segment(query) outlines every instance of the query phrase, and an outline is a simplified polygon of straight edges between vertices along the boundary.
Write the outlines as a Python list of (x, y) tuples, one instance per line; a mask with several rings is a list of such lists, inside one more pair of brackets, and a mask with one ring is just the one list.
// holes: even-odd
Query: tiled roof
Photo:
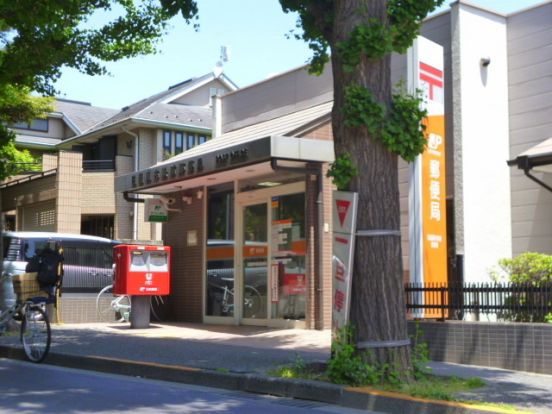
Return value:
[(75, 126), (80, 130), (76, 132), (82, 132), (105, 119), (112, 116), (118, 112), (116, 109), (105, 108), (92, 106), (88, 104), (64, 100), (55, 100), (55, 112), (61, 113)]
[(140, 119), (167, 122), (172, 122), (180, 124), (185, 124), (191, 126), (205, 128), (212, 128), (212, 109), (198, 106), (193, 106), (173, 104), (154, 104), (143, 110), (133, 117), (135, 119)]
[(263, 122), (232, 131), (210, 140), (205, 143), (192, 148), (159, 164), (171, 163), (180, 159), (186, 159), (199, 154), (242, 143), (269, 136), (286, 136), (306, 125), (332, 113), (333, 101), (331, 101)]
[(16, 143), (24, 147), (27, 146), (53, 147), (61, 141), (59, 138), (54, 138), (37, 136), (29, 135), (16, 134)]
[[(201, 82), (211, 76), (210, 74), (194, 79), (190, 79), (170, 88), (123, 108), (123, 109), (109, 118), (103, 120), (84, 132), (87, 134), (99, 129), (101, 129), (128, 119), (142, 118), (143, 119), (153, 119), (149, 113), (152, 105), (158, 106), (157, 102), (174, 94), (178, 94), (183, 89), (187, 89), (192, 87), (196, 84)], [(166, 119), (154, 119), (166, 121), (164, 120)]]

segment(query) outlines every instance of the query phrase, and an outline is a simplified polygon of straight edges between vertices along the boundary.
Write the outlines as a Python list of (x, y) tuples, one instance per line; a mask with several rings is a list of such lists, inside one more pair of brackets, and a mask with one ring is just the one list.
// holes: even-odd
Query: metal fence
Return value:
[(494, 284), (478, 283), (450, 284), (428, 284), (410, 283), (405, 285), (406, 306), (407, 312), (414, 316), (441, 319), (462, 319), (466, 313), (477, 316), (481, 314), (494, 315), (497, 320), (525, 322), (543, 322), (552, 317), (552, 282), (537, 285), (529, 283), (498, 283)]

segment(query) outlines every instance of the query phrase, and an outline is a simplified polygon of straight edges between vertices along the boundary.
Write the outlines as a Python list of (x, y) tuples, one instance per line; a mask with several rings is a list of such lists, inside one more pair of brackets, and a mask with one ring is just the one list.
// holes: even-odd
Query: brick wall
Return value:
[[(133, 219), (132, 215), (133, 213), (134, 204), (124, 200), (123, 194), (119, 192), (115, 194), (115, 217), (114, 221), (115, 229), (115, 239), (132, 239)], [(133, 171), (134, 169), (134, 160), (132, 157), (124, 156), (116, 156), (116, 176), (125, 175)]]
[(58, 172), (56, 176), (56, 186), (57, 190), (56, 207), (56, 232), (80, 234), (81, 226), (82, 180), (82, 154), (77, 152), (60, 151), (58, 158)]
[(42, 171), (46, 171), (54, 169), (58, 168), (57, 167), (58, 158), (57, 154), (42, 153)]
[(320, 325), (320, 287), (321, 281), (320, 268), (317, 266), (320, 254), (319, 244), (317, 246), (317, 239), (319, 231), (319, 216), (317, 200), (318, 196), (318, 188), (316, 175), (307, 175), (306, 186), (306, 236), (307, 246), (306, 257), (307, 300), (306, 319), (307, 328), (312, 329)]
[[(422, 333), (421, 340), (427, 342), (429, 346), (431, 360), (473, 365), (486, 366), (548, 374), (552, 374), (552, 324), (526, 323), (469, 322), (457, 321), (435, 322), (431, 321), (419, 321), (419, 326)], [(409, 334), (413, 335), (416, 328), (416, 322), (408, 321)]]
[(2, 207), (5, 211), (14, 209), (18, 207), (23, 207), (32, 204), (55, 199), (56, 195), (56, 177), (52, 175), (46, 177), (33, 180), (14, 186), (6, 187), (0, 191), (2, 198)]
[[(167, 195), (174, 198), (178, 201), (171, 208), (181, 209), (181, 212), (169, 212), (169, 222), (164, 225), (163, 239), (165, 244), (172, 246), (172, 265), (171, 294), (169, 299), (170, 313), (176, 321), (195, 322), (203, 322), (203, 279), (204, 259), (203, 255), (205, 243), (204, 228), (205, 230), (204, 213), (206, 199), (205, 195), (200, 201), (195, 196), (191, 205), (184, 204), (181, 196), (195, 194), (197, 190)], [(187, 236), (189, 231), (197, 231), (197, 246), (187, 246)], [(200, 189), (206, 194), (205, 188)]]
[(89, 172), (82, 174), (82, 199), (81, 214), (115, 214), (115, 200), (114, 177), (114, 172)]
[(319, 329), (326, 329), (331, 328), (332, 317), (333, 293), (333, 277), (332, 272), (333, 242), (331, 222), (332, 224), (332, 197), (335, 187), (330, 178), (325, 177), (330, 165), (326, 164), (322, 166), (322, 180), (323, 190), (322, 194), (323, 218), (323, 226), (327, 224), (327, 232), (323, 228), (322, 235), (321, 263), (322, 269), (322, 298), (321, 305), (323, 326), (317, 327)]
[[(321, 168), (322, 185), (321, 200), (322, 204), (318, 204), (317, 195), (310, 199), (308, 187), (312, 187), (312, 182), (307, 182), (307, 194), (309, 202), (315, 206), (316, 224), (318, 233), (321, 237), (319, 251), (319, 255), (316, 259), (321, 261), (320, 268), (316, 272), (318, 279), (314, 284), (317, 290), (317, 299), (309, 301), (314, 307), (309, 309), (316, 316), (310, 321), (315, 323), (309, 325), (309, 328), (320, 329), (327, 329), (331, 327), (332, 309), (332, 236), (331, 230), (332, 214), (332, 193), (334, 187), (330, 179), (325, 176), (329, 167), (327, 164), (323, 164)], [(331, 122), (329, 121), (324, 124), (316, 127), (301, 135), (303, 137), (324, 140), (332, 140), (333, 136)], [(320, 224), (323, 228), (318, 231)], [(325, 231), (325, 223), (328, 231)], [(319, 214), (323, 215), (321, 220)]]

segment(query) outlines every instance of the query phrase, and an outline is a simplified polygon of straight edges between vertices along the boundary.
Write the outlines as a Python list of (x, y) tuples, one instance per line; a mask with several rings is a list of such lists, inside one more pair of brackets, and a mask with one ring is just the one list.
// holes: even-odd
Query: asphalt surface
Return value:
[(326, 414), (330, 413), (361, 414), (366, 412), (361, 410), (349, 409), (311, 401), (304, 401), (189, 385), (65, 368), (19, 361), (0, 359), (0, 386), (3, 390), (0, 394), (0, 411), (4, 414), (20, 413), (31, 414), (95, 413), (106, 414), (110, 413), (123, 414), (149, 413), (163, 414), (202, 413), (276, 414), (284, 412), (288, 414)]
[[(324, 363), (330, 357), (330, 332), (293, 329), (276, 329), (241, 326), (218, 326), (198, 324), (153, 324), (147, 329), (131, 329), (128, 324), (73, 324), (75, 325), (54, 325), (52, 347), (46, 363), (161, 379), (312, 400), (328, 403), (400, 414), (419, 413), (462, 413), (483, 412), (468, 408), (427, 405), (417, 406), (415, 401), (398, 399), (392, 396), (376, 396), (362, 390), (311, 381), (286, 380), (269, 377), (267, 373), (274, 368), (299, 361), (306, 363)], [(453, 364), (432, 362), (430, 366), (435, 374), (449, 376), (478, 377), (486, 380), (486, 387), (463, 396), (467, 399), (507, 403), (535, 413), (552, 414), (552, 376)], [(0, 345), (19, 348), (17, 334), (1, 338)]]

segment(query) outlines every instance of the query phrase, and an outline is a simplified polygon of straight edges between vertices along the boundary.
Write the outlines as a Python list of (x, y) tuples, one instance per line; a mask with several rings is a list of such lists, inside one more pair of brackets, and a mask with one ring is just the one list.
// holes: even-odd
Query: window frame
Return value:
[(172, 152), (172, 131), (167, 130), (163, 130), (162, 141), (162, 154), (163, 158), (168, 158), (171, 156)]
[(185, 150), (184, 145), (184, 133), (181, 131), (177, 131), (174, 135), (174, 144), (175, 142), (174, 149), (175, 155), (181, 153)]
[[(187, 149), (190, 149), (196, 146), (197, 144), (197, 138), (195, 133), (187, 133), (186, 137), (186, 145)], [(190, 145), (190, 139), (192, 139), (193, 140), (192, 145)]]
[[(12, 128), (19, 129), (34, 131), (41, 132), (45, 132), (45, 133), (49, 132), (49, 119), (47, 118), (44, 119), (38, 118), (34, 119), (30, 122), (31, 123), (24, 121), (15, 123), (11, 125)], [(40, 123), (38, 122), (43, 122), (45, 123), (45, 127), (37, 127), (37, 123)]]

